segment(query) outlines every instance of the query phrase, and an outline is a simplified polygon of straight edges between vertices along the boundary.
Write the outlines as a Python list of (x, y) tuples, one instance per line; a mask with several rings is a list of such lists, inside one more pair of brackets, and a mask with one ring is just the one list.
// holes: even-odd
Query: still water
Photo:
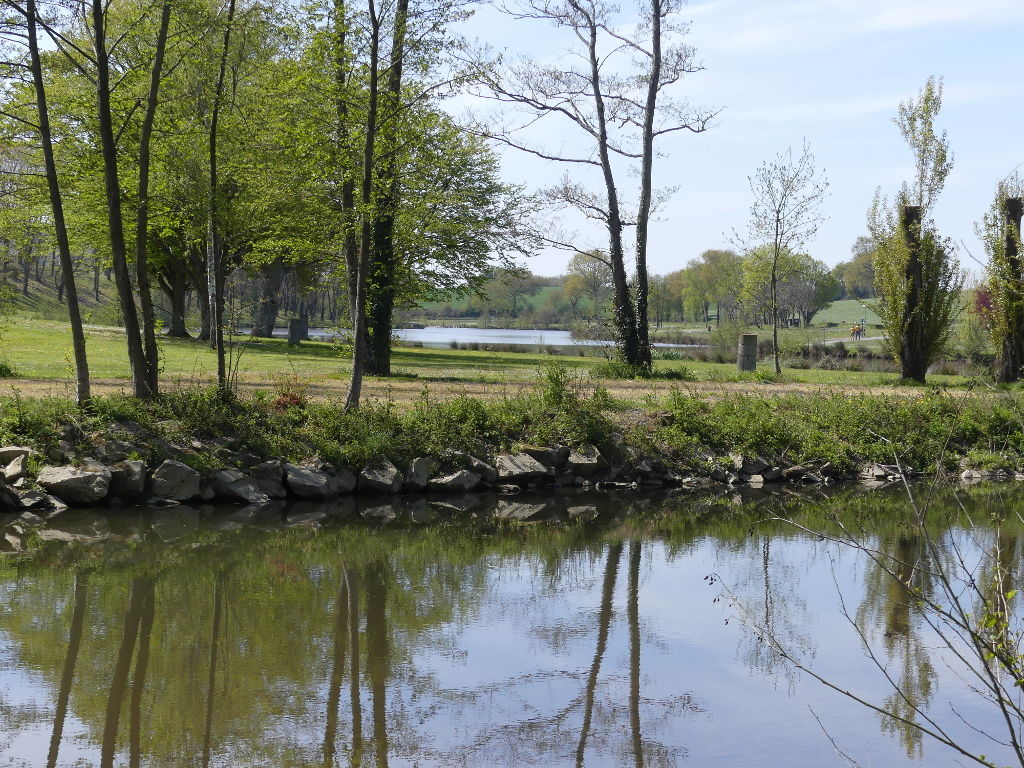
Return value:
[[(7, 766), (804, 766), (846, 765), (829, 739), (864, 766), (954, 766), (956, 754), (822, 686), (771, 651), (753, 628), (766, 627), (794, 655), (842, 687), (906, 715), (907, 708), (865, 653), (851, 619), (907, 696), (967, 745), (1009, 765), (1011, 756), (952, 715), (954, 710), (978, 728), (1000, 731), (997, 715), (968, 689), (903, 590), (861, 553), (769, 518), (782, 513), (815, 531), (829, 530), (835, 513), (879, 549), (909, 562), (924, 556), (926, 544), (907, 520), (902, 492), (848, 490), (803, 498), (781, 491), (705, 498), (577, 495), (515, 500), (537, 505), (536, 523), (495, 522), (489, 505), (454, 499), (285, 507), (152, 510), (105, 515), (75, 512), (50, 523), (74, 542), (49, 541), (33, 556), (0, 558), (0, 765)], [(1019, 582), (1022, 526), (971, 530), (961, 512), (933, 527), (940, 546), (986, 569), (985, 548), (998, 541), (1005, 566)], [(1005, 485), (960, 492), (967, 512), (1024, 509), (1024, 494)], [(934, 509), (956, 505), (949, 494)]]

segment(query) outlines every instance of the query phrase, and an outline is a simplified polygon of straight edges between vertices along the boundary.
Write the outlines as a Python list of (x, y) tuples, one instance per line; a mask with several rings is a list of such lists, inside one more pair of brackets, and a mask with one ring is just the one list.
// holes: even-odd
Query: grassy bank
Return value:
[[(437, 398), (459, 395), (504, 396), (535, 384), (537, 367), (553, 358), (547, 354), (397, 347), (393, 355), (394, 377), (368, 381), (370, 395), (407, 402), (418, 398), (425, 384)], [(238, 380), (243, 389), (273, 390), (301, 382), (314, 397), (335, 398), (347, 387), (349, 363), (332, 343), (309, 342), (290, 348), (283, 339), (259, 339), (236, 345)], [(0, 393), (12, 393), (16, 387), (26, 394), (68, 395), (73, 378), (70, 335), (65, 323), (17, 318), (7, 323), (0, 339), (0, 359), (12, 367), (17, 376), (0, 380)], [(716, 389), (721, 383), (754, 386), (792, 385), (796, 386), (891, 387), (899, 384), (896, 373), (849, 370), (821, 367), (787, 367), (780, 379), (770, 374), (768, 361), (756, 375), (738, 375), (734, 364), (660, 358), (655, 365), (655, 374)], [(189, 389), (209, 383), (215, 377), (216, 359), (208, 345), (194, 341), (164, 338), (160, 341), (163, 382), (168, 389)], [(123, 333), (115, 327), (89, 327), (87, 342), (91, 373), (101, 393), (127, 388), (129, 376)], [(598, 381), (620, 397), (665, 396), (673, 379), (623, 383), (602, 375), (602, 358), (566, 356), (557, 357), (566, 366), (588, 373), (596, 372)], [(958, 375), (934, 375), (928, 381), (939, 386), (965, 386), (969, 379)], [(793, 365), (807, 365), (807, 360), (793, 361)]]
[(297, 462), (314, 457), (355, 469), (384, 456), (402, 468), (417, 456), (463, 451), (483, 458), (524, 445), (593, 443), (615, 453), (625, 465), (640, 457), (653, 458), (678, 471), (707, 474), (717, 465), (728, 466), (730, 453), (763, 457), (771, 466), (810, 466), (836, 476), (848, 475), (864, 462), (894, 463), (897, 459), (920, 472), (966, 468), (1018, 470), (1024, 468), (1024, 401), (1019, 394), (1002, 392), (964, 398), (931, 390), (916, 398), (874, 394), (806, 393), (798, 395), (725, 395), (713, 401), (682, 388), (642, 406), (619, 398), (564, 366), (550, 365), (542, 370), (540, 386), (517, 394), (487, 399), (461, 396), (438, 402), (426, 392), (403, 408), (389, 402), (370, 403), (356, 412), (346, 412), (335, 402), (310, 399), (300, 391), (258, 392), (224, 401), (210, 388), (182, 389), (145, 402), (122, 395), (98, 396), (90, 413), (82, 412), (64, 398), (0, 397), (0, 444), (29, 444), (44, 453), (59, 448), (72, 458), (94, 455), (96, 446), (121, 432), (124, 422), (135, 422), (149, 438), (138, 439), (138, 456), (153, 463), (165, 453), (161, 445), (173, 443), (196, 469), (209, 470), (230, 463), (239, 452)]

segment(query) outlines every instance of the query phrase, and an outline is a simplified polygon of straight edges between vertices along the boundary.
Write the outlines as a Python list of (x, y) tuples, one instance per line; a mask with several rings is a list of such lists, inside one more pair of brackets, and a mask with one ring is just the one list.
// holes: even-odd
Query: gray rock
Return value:
[(483, 481), (489, 483), (495, 483), (498, 479), (498, 472), (492, 465), (467, 453), (455, 451), (450, 454), (455, 461), (481, 476)]
[(19, 552), (25, 547), (23, 541), (17, 534), (10, 532), (5, 532), (0, 538), (0, 551)]
[(111, 439), (96, 447), (96, 456), (104, 462), (111, 463), (122, 461), (126, 459), (132, 453), (136, 450), (135, 446), (127, 442), (115, 439)]
[(12, 483), (24, 478), (26, 471), (27, 459), (27, 455), (23, 454), (12, 459), (2, 471), (3, 480), (8, 483)]
[(481, 478), (479, 474), (468, 470), (460, 470), (452, 474), (430, 480), (429, 485), (429, 489), (437, 491), (469, 491), (479, 485)]
[(215, 498), (233, 501), (240, 501), (252, 504), (264, 503), (270, 500), (269, 496), (260, 490), (250, 477), (236, 469), (225, 469), (211, 473), (209, 480), (215, 494)]
[(76, 516), (72, 518), (62, 518), (59, 524), (53, 527), (45, 528), (38, 531), (39, 538), (44, 541), (83, 542), (93, 542), (102, 540), (110, 537), (111, 531), (107, 518), (94, 516), (82, 517)]
[(7, 464), (20, 456), (28, 457), (36, 452), (32, 448), (21, 446), (5, 446), (0, 448), (0, 463)]
[(769, 468), (769, 463), (760, 457), (747, 457), (737, 454), (731, 454), (730, 457), (733, 467), (739, 475), (759, 475)]
[(505, 482), (517, 482), (530, 480), (546, 476), (549, 470), (541, 463), (531, 456), (525, 453), (518, 454), (506, 454), (495, 457), (495, 466), (498, 476), (498, 480)]
[(255, 465), (250, 468), (249, 475), (259, 490), (268, 497), (274, 499), (286, 498), (287, 494), (284, 484), (284, 464), (280, 461), (267, 461)]
[(4, 483), (0, 481), (0, 509), (17, 509), (21, 508), (21, 503), (18, 494), (11, 488)]
[(184, 463), (172, 460), (166, 460), (153, 472), (151, 487), (153, 495), (157, 497), (177, 501), (185, 501), (199, 496), (201, 489), (201, 479), (199, 473)]
[(395, 494), (401, 489), (403, 480), (401, 472), (386, 458), (372, 465), (365, 467), (358, 477), (358, 489), (370, 492)]
[(608, 462), (595, 445), (583, 444), (570, 451), (566, 464), (567, 470), (576, 474), (586, 476), (607, 468)]
[(144, 493), (146, 480), (146, 470), (144, 462), (140, 460), (130, 460), (117, 463), (110, 467), (111, 475), (111, 484), (110, 491), (111, 495), (126, 501), (136, 499)]
[(47, 491), (66, 503), (87, 505), (98, 503), (107, 497), (111, 481), (111, 473), (108, 468), (93, 461), (88, 468), (62, 467), (46, 466), (37, 475), (37, 483)]
[(409, 490), (419, 491), (425, 489), (431, 481), (431, 477), (438, 469), (440, 465), (437, 459), (433, 457), (420, 457), (413, 460), (410, 465), (405, 477), (405, 487)]
[(522, 503), (503, 500), (499, 500), (493, 516), (502, 519), (513, 519), (523, 521), (535, 518), (545, 514), (548, 510), (549, 505), (544, 503)]
[(315, 468), (288, 463), (284, 464), (284, 482), (292, 494), (301, 498), (317, 498), (321, 499), (329, 497), (329, 478), (325, 472)]
[(507, 496), (520, 494), (523, 490), (520, 486), (513, 484), (499, 484), (496, 489), (499, 495)]
[(557, 466), (558, 452), (555, 448), (537, 446), (525, 446), (521, 448), (521, 453), (525, 454), (535, 459), (546, 467), (553, 467)]

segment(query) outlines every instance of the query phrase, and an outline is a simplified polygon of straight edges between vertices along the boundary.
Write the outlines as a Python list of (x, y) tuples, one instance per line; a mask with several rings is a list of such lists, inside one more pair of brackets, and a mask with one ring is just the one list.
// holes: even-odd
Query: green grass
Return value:
[[(413, 378), (429, 382), (489, 382), (534, 380), (538, 367), (553, 358), (546, 354), (398, 347), (392, 354), (396, 380)], [(281, 339), (261, 340), (239, 344), (241, 381), (268, 388), (286, 379), (298, 379), (315, 384), (342, 386), (348, 379), (349, 363), (332, 343), (310, 341), (293, 348)], [(7, 322), (0, 337), (0, 358), (15, 369), (23, 380), (73, 381), (73, 372), (70, 337), (67, 324), (21, 317)], [(209, 381), (216, 373), (216, 358), (209, 346), (199, 342), (165, 338), (160, 341), (163, 380), (169, 383), (186, 384)], [(123, 333), (114, 327), (89, 327), (87, 345), (91, 374), (95, 379), (127, 381), (129, 374)], [(733, 364), (664, 359), (656, 362), (656, 372), (688, 370), (697, 381), (742, 382), (770, 385), (775, 381), (765, 375), (770, 369), (770, 361), (762, 361), (758, 375), (739, 375)], [(898, 383), (897, 374), (813, 369), (785, 369), (781, 381), (812, 385), (885, 386)], [(603, 358), (567, 356), (556, 357), (567, 366), (585, 371), (603, 363)], [(928, 383), (943, 386), (964, 386), (968, 380), (958, 376), (931, 376)], [(3, 380), (16, 386), (18, 379)]]

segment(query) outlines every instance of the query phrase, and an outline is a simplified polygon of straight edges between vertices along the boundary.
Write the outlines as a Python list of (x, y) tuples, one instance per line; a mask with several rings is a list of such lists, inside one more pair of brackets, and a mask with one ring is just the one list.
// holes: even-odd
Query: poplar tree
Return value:
[(895, 123), (914, 156), (915, 172), (912, 180), (904, 183), (895, 199), (890, 201), (877, 192), (868, 216), (868, 227), (876, 248), (874, 263), (877, 311), (882, 321), (889, 350), (900, 363), (902, 378), (923, 383), (928, 366), (940, 356), (947, 345), (961, 307), (960, 296), (964, 278), (952, 241), (940, 236), (930, 214), (954, 164), (946, 132), (936, 133), (935, 120), (942, 106), (942, 80), (931, 76), (917, 96), (900, 104)]

